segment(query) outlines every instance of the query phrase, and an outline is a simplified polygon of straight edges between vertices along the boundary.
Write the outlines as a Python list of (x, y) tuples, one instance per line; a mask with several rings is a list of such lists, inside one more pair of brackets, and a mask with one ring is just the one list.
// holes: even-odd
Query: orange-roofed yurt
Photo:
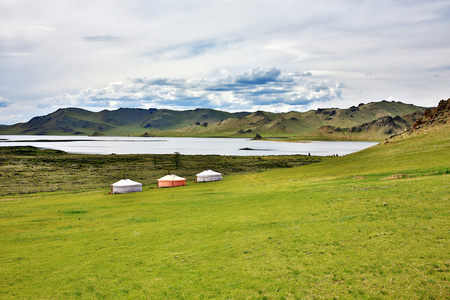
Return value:
[(111, 194), (117, 194), (134, 192), (138, 192), (142, 191), (142, 184), (129, 179), (123, 179), (119, 181), (112, 184), (111, 185)]
[(157, 180), (157, 184), (158, 188), (165, 187), (170, 187), (185, 186), (186, 184), (186, 179), (172, 174), (173, 175), (167, 175)]
[(218, 181), (222, 180), (222, 174), (211, 170), (206, 170), (202, 172), (197, 174), (196, 177), (196, 181), (199, 182), (205, 182)]

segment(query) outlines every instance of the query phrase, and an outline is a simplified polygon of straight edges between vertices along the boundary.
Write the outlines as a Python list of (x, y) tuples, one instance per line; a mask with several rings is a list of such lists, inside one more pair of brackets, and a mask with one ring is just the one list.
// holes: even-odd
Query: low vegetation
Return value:
[[(357, 153), (341, 157), (331, 157), (314, 164), (255, 173), (227, 176), (220, 182), (202, 183), (167, 189), (146, 188), (143, 192), (108, 196), (109, 188), (81, 193), (46, 194), (4, 196), (0, 204), (0, 298), (108, 299), (112, 298), (133, 299), (319, 299), (447, 299), (450, 294), (449, 228), (450, 162), (448, 158), (450, 151), (450, 122), (434, 127), (424, 127)], [(85, 176), (91, 176), (93, 161), (83, 166)], [(55, 153), (51, 157), (55, 159), (64, 153)], [(35, 164), (29, 163), (28, 170)]]
[(7, 195), (26, 194), (40, 192), (55, 192), (82, 191), (107, 188), (113, 183), (125, 177), (143, 183), (144, 188), (156, 188), (156, 180), (161, 177), (170, 173), (186, 178), (188, 184), (195, 182), (195, 175), (206, 169), (212, 169), (225, 175), (253, 173), (278, 168), (289, 168), (320, 161), (327, 158), (301, 155), (271, 156), (255, 156), (183, 155), (176, 153), (169, 155), (93, 155), (69, 154), (61, 151), (51, 150), (44, 150), (32, 147), (0, 147), (0, 196)]

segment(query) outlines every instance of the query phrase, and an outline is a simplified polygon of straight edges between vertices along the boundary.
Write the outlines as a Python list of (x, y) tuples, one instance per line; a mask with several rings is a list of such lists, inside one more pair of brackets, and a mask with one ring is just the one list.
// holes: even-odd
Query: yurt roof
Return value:
[(134, 180), (127, 179), (123, 179), (121, 180), (116, 182), (111, 185), (118, 187), (121, 186), (131, 186), (142, 185), (141, 183), (133, 181)]
[(186, 179), (173, 174), (170, 175), (167, 175), (163, 177), (158, 179), (158, 180), (167, 181), (173, 181), (184, 180)]
[(223, 174), (210, 170), (206, 170), (200, 173), (196, 174), (197, 176), (214, 175), (221, 175)]

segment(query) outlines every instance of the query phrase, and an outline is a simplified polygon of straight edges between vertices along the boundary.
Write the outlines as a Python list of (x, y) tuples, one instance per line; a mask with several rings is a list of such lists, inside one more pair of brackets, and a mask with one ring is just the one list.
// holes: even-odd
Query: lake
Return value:
[(175, 152), (186, 155), (225, 155), (248, 156), (277, 155), (293, 155), (297, 154), (318, 156), (345, 155), (364, 149), (377, 144), (373, 142), (329, 141), (309, 141), (298, 143), (252, 140), (244, 138), (197, 138), (175, 137), (112, 137), (68, 136), (44, 136), (0, 135), (0, 146), (33, 146), (41, 148), (62, 150), (69, 153), (90, 154), (171, 154)]

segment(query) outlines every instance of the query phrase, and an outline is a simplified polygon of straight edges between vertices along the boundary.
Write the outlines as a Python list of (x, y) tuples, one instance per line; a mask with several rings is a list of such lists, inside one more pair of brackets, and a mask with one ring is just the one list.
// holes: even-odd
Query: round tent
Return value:
[(142, 184), (129, 179), (123, 179), (119, 181), (112, 184), (111, 185), (111, 194), (117, 194), (124, 193), (137, 192), (142, 191)]
[(158, 188), (163, 187), (170, 187), (185, 186), (186, 182), (186, 179), (172, 174), (173, 175), (167, 175), (157, 180), (157, 184)]
[(196, 181), (199, 182), (203, 182), (218, 181), (222, 180), (222, 174), (211, 170), (206, 170), (202, 172), (197, 174), (196, 177)]

